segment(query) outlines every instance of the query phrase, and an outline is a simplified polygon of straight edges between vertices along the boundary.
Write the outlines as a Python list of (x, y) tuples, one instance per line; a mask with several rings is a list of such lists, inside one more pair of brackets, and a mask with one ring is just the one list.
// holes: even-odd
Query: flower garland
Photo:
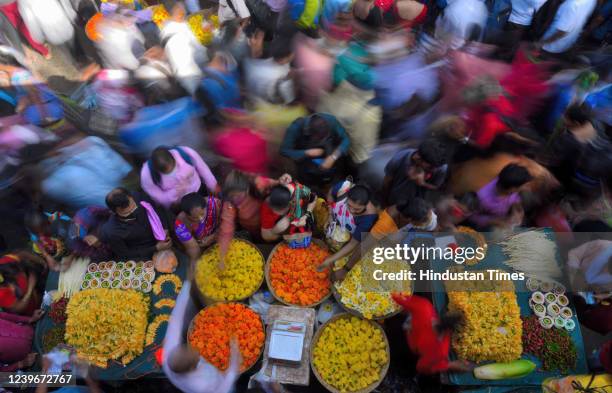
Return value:
[(167, 298), (163, 298), (159, 300), (154, 304), (154, 306), (155, 308), (160, 309), (164, 307), (174, 308), (175, 304), (176, 304), (175, 300)]
[(159, 329), (163, 323), (168, 323), (170, 316), (169, 314), (158, 314), (154, 319), (148, 326), (145, 341), (145, 345), (148, 346), (154, 344), (157, 333)]
[(179, 293), (182, 287), (182, 281), (177, 275), (173, 274), (166, 274), (164, 275), (160, 275), (155, 281), (153, 285), (153, 290), (154, 294), (158, 295), (161, 293), (163, 284), (167, 282), (170, 282), (174, 284), (174, 291), (177, 295)]

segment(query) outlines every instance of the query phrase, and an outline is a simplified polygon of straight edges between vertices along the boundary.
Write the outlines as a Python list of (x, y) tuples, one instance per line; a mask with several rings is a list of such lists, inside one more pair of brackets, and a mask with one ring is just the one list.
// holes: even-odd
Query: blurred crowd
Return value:
[[(1, 0), (0, 5), (0, 213), (2, 217), (0, 275), (0, 323), (15, 326), (22, 336), (23, 351), (0, 352), (2, 371), (26, 367), (34, 361), (28, 349), (47, 270), (65, 270), (73, 258), (147, 260), (156, 252), (177, 248), (194, 260), (216, 240), (224, 251), (235, 232), (256, 242), (273, 242), (283, 237), (300, 244), (309, 225), (338, 246), (326, 265), (353, 253), (367, 231), (382, 236), (403, 228), (452, 231), (461, 224), (488, 231), (507, 231), (519, 226), (551, 227), (570, 245), (576, 232), (610, 232), (612, 224), (612, 47), (612, 1), (600, 0), (277, 0), (161, 1), (119, 0)], [(612, 330), (611, 306), (591, 303), (584, 307), (599, 307), (592, 325), (604, 334)], [(67, 60), (77, 72), (69, 75), (48, 70)], [(307, 225), (301, 210), (323, 218)], [(577, 262), (576, 275), (589, 267)], [(346, 269), (335, 276), (343, 280)]]

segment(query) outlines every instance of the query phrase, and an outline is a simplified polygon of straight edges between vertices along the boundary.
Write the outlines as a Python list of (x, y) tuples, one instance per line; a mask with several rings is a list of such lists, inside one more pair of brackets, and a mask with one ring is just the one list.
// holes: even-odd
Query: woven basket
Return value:
[[(342, 313), (334, 316), (322, 325), (315, 334), (312, 342), (310, 354), (310, 363), (312, 371), (319, 382), (329, 391), (333, 393), (344, 393), (327, 383), (319, 373), (314, 364), (314, 350), (318, 343), (319, 337), (327, 326), (338, 319), (348, 318), (352, 315), (348, 313)], [(387, 362), (383, 367), (380, 374), (379, 379), (375, 382), (364, 388), (350, 393), (367, 393), (371, 392), (378, 387), (385, 377), (388, 371), (390, 363), (390, 346), (386, 335), (383, 329), (378, 323), (369, 320), (365, 320), (381, 332), (386, 344)]]
[[(249, 371), (257, 364), (263, 353), (265, 346), (265, 341), (267, 336), (266, 333), (266, 326), (261, 317), (258, 313), (253, 310), (248, 306), (245, 306), (253, 311), (258, 316), (262, 326), (264, 337), (264, 342), (261, 348), (258, 356), (256, 360), (243, 371), (240, 371), (240, 375)], [(206, 310), (210, 308), (215, 305), (209, 305), (203, 309), (198, 312), (190, 322), (188, 327), (187, 336), (187, 344), (192, 348), (197, 351), (197, 349), (193, 348), (189, 341), (189, 337), (192, 333), (194, 321), (198, 316)], [(235, 302), (227, 302), (222, 304), (238, 303), (245, 305), (243, 303)]]
[[(272, 259), (279, 246), (280, 246), (286, 243), (282, 242), (276, 245), (272, 250), (269, 255), (266, 261), (265, 268), (265, 278), (268, 289), (276, 300), (288, 306), (301, 307), (307, 308), (314, 307), (322, 303), (326, 300), (331, 296), (331, 290), (322, 298), (318, 301), (314, 303), (306, 305), (293, 304), (286, 301), (277, 295), (271, 283), (271, 280), (269, 274)], [(325, 243), (321, 240), (313, 238), (311, 242), (324, 249), (328, 249)]]
[[(255, 289), (250, 293), (242, 297), (237, 299), (227, 300), (223, 300), (215, 299), (211, 297), (204, 294), (197, 284), (195, 273), (192, 279), (192, 286), (197, 288), (197, 293), (200, 300), (202, 304), (207, 305), (211, 305), (217, 303), (221, 303), (240, 302), (245, 300), (252, 296), (260, 288), (264, 281), (264, 275), (263, 273), (259, 283)], [(232, 241), (238, 241), (246, 243), (255, 249), (258, 253), (260, 257), (263, 265), (265, 260), (262, 253), (254, 244), (247, 240), (235, 238), (233, 238)], [(212, 247), (203, 253), (204, 256), (212, 252)], [(195, 263), (198, 264), (199, 260)], [(197, 264), (196, 267), (197, 270)]]

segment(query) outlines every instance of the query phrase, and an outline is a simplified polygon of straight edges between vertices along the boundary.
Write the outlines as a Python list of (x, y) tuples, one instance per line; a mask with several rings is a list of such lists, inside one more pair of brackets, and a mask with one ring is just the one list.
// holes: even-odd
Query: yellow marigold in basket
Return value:
[(381, 379), (383, 369), (389, 360), (387, 354), (387, 343), (382, 332), (369, 322), (353, 316), (338, 319), (325, 326), (313, 349), (313, 366), (322, 378), (329, 384), (342, 392), (354, 392), (365, 388)]
[(218, 245), (214, 246), (201, 257), (197, 264), (195, 271), (196, 283), (203, 295), (217, 301), (230, 301), (243, 299), (249, 296), (257, 290), (263, 281), (264, 269), (264, 260), (258, 249), (243, 240), (233, 239), (225, 258), (223, 271), (219, 269), (219, 262), (220, 258)]
[(67, 307), (67, 317), (65, 338), (67, 343), (75, 348), (79, 357), (83, 358), (100, 367), (107, 367), (107, 360), (119, 360), (125, 365), (143, 352), (149, 305), (149, 299), (141, 293), (133, 290), (121, 290), (97, 288), (84, 290), (73, 295)]

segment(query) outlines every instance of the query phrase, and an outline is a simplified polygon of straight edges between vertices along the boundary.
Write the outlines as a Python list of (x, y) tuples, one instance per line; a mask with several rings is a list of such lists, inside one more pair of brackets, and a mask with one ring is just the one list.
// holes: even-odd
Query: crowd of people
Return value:
[[(0, 271), (0, 371), (26, 370), (36, 363), (32, 350), (33, 326), (42, 315), (40, 308), (47, 272), (67, 270), (73, 260), (150, 260), (158, 251), (185, 253), (191, 265), (215, 242), (221, 248), (220, 270), (231, 239), (238, 235), (258, 244), (286, 241), (293, 247), (306, 247), (314, 236), (325, 240), (333, 253), (321, 266), (321, 270), (348, 256), (350, 261), (331, 278), (340, 281), (358, 261), (362, 246), (390, 235), (414, 232), (454, 232), (459, 224), (485, 232), (506, 233), (518, 227), (551, 227), (569, 252), (566, 271), (575, 288), (579, 322), (604, 336), (612, 331), (610, 240), (576, 235), (580, 232), (601, 233), (612, 231), (612, 55), (612, 1), (596, 0), (230, 0), (210, 1), (76, 0), (0, 0), (0, 190), (3, 194)], [(437, 314), (426, 297), (396, 298), (420, 325), (420, 333), (400, 342), (421, 359), (416, 368), (420, 374), (469, 369), (469, 365), (448, 361), (450, 331), (456, 321)], [(229, 392), (238, 373), (222, 374), (180, 344), (181, 338), (171, 333), (163, 370), (178, 388), (187, 392)], [(65, 56), (78, 72), (70, 75), (50, 71), (46, 66)], [(206, 43), (194, 33), (191, 15), (203, 15), (199, 29), (213, 35)], [(190, 300), (182, 292), (176, 307), (183, 315)], [(611, 362), (609, 344), (600, 358), (606, 368)], [(150, 6), (161, 6), (168, 12), (162, 21)], [(197, 387), (200, 375), (211, 383)]]

